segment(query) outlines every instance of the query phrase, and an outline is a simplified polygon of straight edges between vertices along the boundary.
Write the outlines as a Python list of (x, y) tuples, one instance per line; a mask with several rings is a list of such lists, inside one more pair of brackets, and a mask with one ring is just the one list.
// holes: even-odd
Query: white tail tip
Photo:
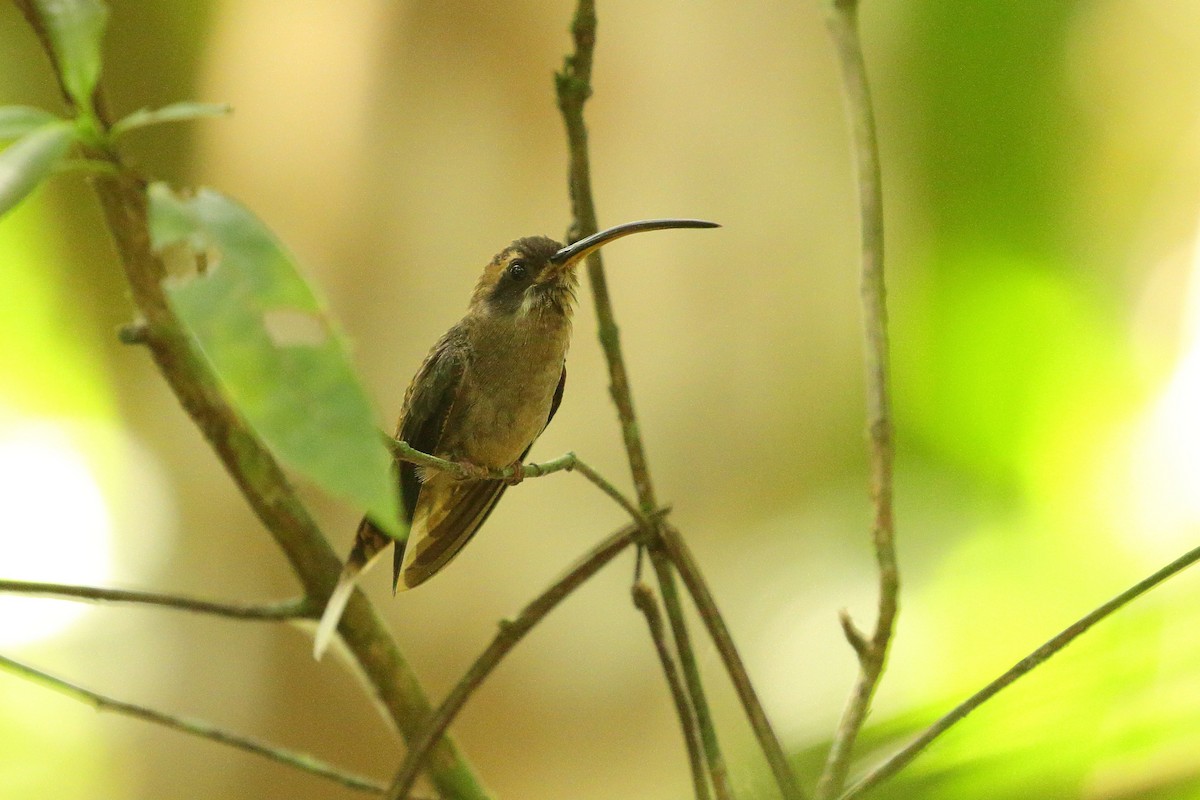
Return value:
[(354, 589), (357, 574), (346, 571), (341, 576), (329, 599), (316, 631), (313, 647), (313, 658), (319, 662), (337, 630), (342, 615)]

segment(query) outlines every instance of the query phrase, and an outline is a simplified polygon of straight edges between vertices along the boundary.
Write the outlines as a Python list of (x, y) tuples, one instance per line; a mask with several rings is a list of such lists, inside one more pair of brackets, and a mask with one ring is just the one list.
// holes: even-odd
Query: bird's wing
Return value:
[[(406, 553), (397, 548), (397, 569), (395, 577), (398, 586), (402, 575), (405, 589), (415, 587), (437, 573), (462, 549), (488, 517), (509, 485), (501, 480), (458, 481), (443, 473), (429, 477), (425, 485), (428, 499), (413, 517)], [(547, 426), (560, 405), (565, 384), (565, 366), (552, 399), (546, 422)], [(521, 454), (522, 462), (532, 446), (532, 441)]]
[[(451, 329), (432, 349), (419, 369), (406, 393), (397, 437), (422, 452), (431, 453), (435, 450), (447, 417), (453, 405), (464, 369), (463, 349), (458, 327)], [(314, 641), (314, 656), (319, 659), (331, 639), (353, 590), (358, 575), (365, 571), (394, 540), (365, 516), (357, 529), (354, 545), (320, 621)], [(402, 512), (407, 522), (411, 522), (420, 488), (420, 482), (415, 466), (402, 461), (398, 466)], [(395, 541), (394, 580), (398, 577), (405, 544)]]
[[(553, 419), (561, 403), (564, 393), (566, 377), (566, 366), (564, 365), (555, 392), (553, 396), (547, 420), (543, 430), (546, 428)], [(528, 447), (521, 457), (523, 462), (529, 450)]]

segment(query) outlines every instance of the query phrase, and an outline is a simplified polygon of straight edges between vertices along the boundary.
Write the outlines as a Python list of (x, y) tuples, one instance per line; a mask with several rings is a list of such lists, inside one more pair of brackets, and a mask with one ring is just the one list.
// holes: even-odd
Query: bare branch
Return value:
[(31, 666), (0, 655), (0, 667), (17, 675), (49, 687), (77, 700), (95, 706), (98, 711), (108, 711), (140, 719), (256, 754), (297, 769), (332, 780), (351, 789), (382, 795), (385, 787), (371, 779), (338, 769), (310, 755), (278, 747), (259, 740), (222, 729), (204, 721), (169, 714), (150, 708), (126, 702), (95, 692)]
[(312, 617), (317, 610), (311, 601), (301, 598), (261, 605), (221, 603), (161, 593), (36, 582), (0, 579), (0, 593), (14, 593), (45, 596), (96, 603), (122, 603), (165, 607), (197, 613), (238, 619), (280, 621)]
[(674, 639), (678, 644), (679, 659), (690, 697), (700, 699), (695, 708), (695, 716), (701, 743), (717, 800), (731, 800), (733, 793), (729, 780), (728, 771), (718, 743), (715, 725), (708, 707), (688, 628), (683, 615), (674, 578), (673, 566), (669, 556), (658, 544), (649, 547), (652, 561), (668, 613)]
[(905, 747), (869, 772), (844, 793), (840, 795), (839, 800), (849, 800), (860, 796), (897, 773), (915, 759), (932, 741), (1000, 691), (1045, 662), (1095, 625), (1127, 604), (1200, 560), (1200, 546), (1191, 550), (1082, 617), (1015, 664), (1008, 670), (943, 716)]
[(673, 526), (664, 523), (660, 527), (662, 543), (685, 584), (716, 647), (774, 777), (785, 799), (805, 797), (796, 780), (781, 744), (771, 725), (722, 615), (694, 558), (684, 539)]
[(893, 491), (893, 428), (890, 399), (886, 298), (883, 268), (883, 229), (881, 176), (874, 118), (857, 23), (858, 0), (827, 0), (827, 21), (840, 63), (857, 167), (861, 225), (861, 297), (864, 317), (867, 406), (867, 426), (870, 444), (871, 486), (874, 507), (873, 540), (879, 572), (879, 604), (875, 627), (869, 641), (843, 618), (843, 629), (860, 659), (859, 675), (836, 732), (815, 795), (821, 800), (837, 795), (844, 786), (855, 742), (866, 717), (874, 693), (882, 675), (898, 612), (899, 576), (894, 546)]
[(562, 577), (525, 607), (514, 620), (502, 622), (493, 640), (454, 687), (436, 711), (428, 717), (418, 736), (414, 737), (407, 756), (387, 792), (389, 800), (405, 798), (432, 746), (443, 734), (470, 696), (517, 643), (564, 599), (634, 541), (640, 533), (640, 525), (627, 525), (596, 546)]
[(702, 755), (701, 735), (688, 693), (684, 686), (670, 649), (658, 604), (651, 589), (644, 582), (636, 581), (631, 588), (633, 603), (643, 613), (679, 717), (692, 775), (695, 797), (699, 800), (710, 800), (711, 796)]

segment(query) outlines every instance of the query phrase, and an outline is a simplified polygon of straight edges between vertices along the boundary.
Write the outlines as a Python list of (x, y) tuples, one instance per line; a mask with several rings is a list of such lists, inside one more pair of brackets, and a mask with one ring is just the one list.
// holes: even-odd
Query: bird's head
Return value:
[(494, 257), (485, 269), (472, 297), (472, 306), (483, 304), (491, 313), (516, 316), (527, 316), (532, 313), (553, 313), (569, 315), (574, 301), (577, 282), (576, 267), (589, 255), (610, 242), (634, 233), (673, 228), (699, 228), (718, 227), (716, 223), (689, 219), (662, 219), (625, 223), (599, 232), (566, 246), (546, 237), (529, 237), (518, 239)]

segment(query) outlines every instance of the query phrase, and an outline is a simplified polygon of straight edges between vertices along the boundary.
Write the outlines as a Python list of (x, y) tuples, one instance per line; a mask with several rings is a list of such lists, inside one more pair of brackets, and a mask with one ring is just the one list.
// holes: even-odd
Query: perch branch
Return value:
[(874, 118), (857, 22), (858, 0), (828, 0), (827, 21), (841, 69), (857, 167), (861, 225), (861, 296), (864, 318), (867, 409), (874, 518), (872, 534), (879, 574), (879, 599), (875, 628), (869, 639), (861, 635), (845, 615), (841, 624), (860, 661), (859, 674), (836, 731), (816, 792), (818, 800), (835, 797), (844, 786), (854, 747), (884, 669), (898, 611), (899, 577), (894, 545), (893, 492), (893, 427), (890, 400), (886, 299), (883, 268), (883, 223), (881, 175)]
[(1079, 619), (1036, 649), (1004, 673), (964, 701), (934, 723), (909, 744), (869, 772), (839, 797), (839, 800), (850, 800), (860, 796), (897, 773), (919, 755), (932, 741), (1000, 691), (1042, 664), (1102, 620), (1132, 601), (1200, 560), (1200, 546), (1186, 553)]
[(454, 687), (436, 711), (427, 717), (420, 734), (413, 738), (406, 758), (387, 792), (388, 800), (399, 800), (406, 797), (433, 743), (442, 737), (449, 725), (471, 695), (499, 663), (521, 640), (526, 634), (577, 588), (637, 539), (641, 530), (640, 524), (630, 524), (619, 530), (597, 545), (561, 578), (526, 606), (515, 619), (502, 622), (493, 640)]
[(12, 593), (43, 596), (97, 603), (121, 603), (165, 607), (197, 613), (238, 619), (280, 621), (312, 617), (317, 610), (310, 600), (301, 598), (260, 605), (221, 603), (160, 593), (47, 583), (0, 579), (0, 593)]
[[(617, 503), (635, 519), (644, 523), (647, 519), (646, 515), (609, 481), (588, 464), (579, 459), (572, 451), (546, 462), (522, 464), (522, 478), (534, 478), (562, 471), (575, 471), (587, 479)], [(514, 467), (510, 466), (499, 468), (486, 468), (443, 459), (417, 450), (406, 442), (387, 437), (388, 444), (397, 459), (443, 471), (461, 479), (477, 477), (480, 472), (493, 479), (509, 479), (515, 475)]]
[(204, 721), (169, 714), (150, 708), (126, 702), (95, 692), (31, 666), (0, 655), (0, 667), (29, 680), (45, 685), (79, 701), (93, 705), (98, 711), (108, 711), (140, 719), (256, 754), (300, 770), (332, 780), (352, 789), (381, 795), (385, 787), (370, 779), (340, 770), (310, 755), (282, 748), (216, 727)]
[[(329, 596), (341, 568), (340, 561), (268, 450), (226, 401), (214, 374), (195, 348), (168, 303), (162, 283), (166, 270), (149, 242), (145, 181), (126, 166), (114, 150), (93, 148), (85, 155), (112, 163), (115, 174), (101, 174), (92, 181), (129, 284), (133, 300), (145, 324), (145, 346), (185, 410), (209, 442), (249, 504), (289, 560), (308, 597), (320, 602)], [(431, 706), (403, 655), (363, 594), (356, 590), (342, 618), (341, 636), (391, 720), (407, 741), (416, 735)], [(449, 797), (476, 800), (488, 797), (452, 740), (445, 738), (438, 743), (427, 764), (436, 790)], [(45, 47), (49, 42), (39, 5), (31, 0), (14, 0)], [(94, 114), (106, 125), (105, 116), (98, 107)], [(48, 57), (54, 62), (53, 50), (47, 47)]]

